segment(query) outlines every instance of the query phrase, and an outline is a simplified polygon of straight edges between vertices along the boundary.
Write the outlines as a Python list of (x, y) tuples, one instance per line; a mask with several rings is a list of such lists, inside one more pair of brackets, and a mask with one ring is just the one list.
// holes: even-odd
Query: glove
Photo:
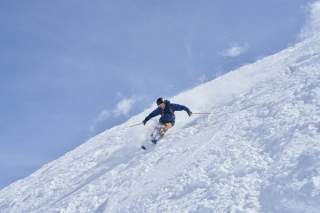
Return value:
[(143, 125), (146, 125), (147, 121), (145, 120), (142, 121)]
[(191, 111), (186, 112), (188, 113), (189, 117), (193, 114), (192, 113)]

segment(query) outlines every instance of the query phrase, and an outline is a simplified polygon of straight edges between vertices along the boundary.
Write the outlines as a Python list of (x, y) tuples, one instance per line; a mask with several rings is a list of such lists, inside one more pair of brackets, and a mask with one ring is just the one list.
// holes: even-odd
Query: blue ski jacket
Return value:
[(166, 108), (162, 109), (159, 107), (152, 112), (145, 118), (144, 122), (146, 122), (152, 118), (156, 116), (161, 115), (159, 122), (163, 124), (166, 123), (172, 123), (173, 126), (175, 122), (175, 117), (174, 112), (176, 111), (180, 111), (184, 110), (185, 111), (190, 115), (191, 112), (190, 109), (185, 106), (177, 104), (170, 103), (168, 100), (165, 100), (165, 107)]

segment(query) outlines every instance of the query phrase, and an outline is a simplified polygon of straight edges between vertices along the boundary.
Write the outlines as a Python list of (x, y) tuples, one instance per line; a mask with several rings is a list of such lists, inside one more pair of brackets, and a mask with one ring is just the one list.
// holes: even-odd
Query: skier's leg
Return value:
[(160, 128), (159, 133), (161, 137), (163, 137), (165, 133), (168, 129), (172, 128), (173, 124), (172, 126), (172, 123), (166, 123)]
[(156, 125), (153, 130), (150, 136), (152, 137), (150, 138), (154, 138), (158, 136), (159, 132), (162, 127), (162, 123), (161, 125), (160, 123)]
[(151, 140), (155, 145), (156, 143), (161, 137), (159, 133), (163, 125), (164, 124), (159, 123), (154, 129), (151, 135)]
[(152, 141), (151, 139), (152, 143), (156, 144), (158, 141), (159, 140), (165, 135), (166, 131), (172, 127), (174, 125), (171, 123), (161, 123), (155, 128), (155, 132), (151, 135)]

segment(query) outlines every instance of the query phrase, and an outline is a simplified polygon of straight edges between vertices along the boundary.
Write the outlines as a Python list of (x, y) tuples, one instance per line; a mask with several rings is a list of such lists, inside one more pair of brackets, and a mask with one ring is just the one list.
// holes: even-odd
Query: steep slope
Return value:
[(229, 73), (217, 79), (180, 94), (171, 101), (189, 105), (193, 111), (211, 111), (210, 116), (193, 116), (189, 119), (184, 113), (177, 113), (177, 124), (159, 144), (156, 148), (146, 153), (139, 149), (140, 144), (147, 140), (152, 124), (146, 127), (126, 128), (130, 124), (141, 121), (151, 108), (131, 119), (127, 122), (104, 132), (71, 152), (44, 166), (32, 175), (9, 186), (0, 191), (0, 212), (97, 212), (257, 212), (318, 212), (320, 208), (320, 38), (313, 37), (279, 53)]

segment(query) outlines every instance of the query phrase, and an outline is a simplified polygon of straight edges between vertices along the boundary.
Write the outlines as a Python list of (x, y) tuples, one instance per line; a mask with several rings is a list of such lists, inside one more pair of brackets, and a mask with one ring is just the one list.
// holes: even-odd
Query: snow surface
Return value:
[(0, 212), (129, 212), (290, 212), (320, 212), (320, 39), (312, 38), (284, 51), (232, 72), (219, 78), (178, 95), (172, 101), (190, 106), (193, 111), (210, 110), (210, 116), (193, 116), (189, 119), (185, 113), (177, 113), (177, 124), (155, 148), (147, 152), (140, 150), (139, 146), (146, 140), (156, 122), (145, 127), (128, 128), (129, 124), (141, 121), (151, 108), (122, 124), (104, 132), (60, 158), (44, 166), (32, 175), (9, 186), (0, 191)]
[(187, 105), (195, 112), (208, 111), (212, 113), (208, 116), (199, 116), (195, 115), (190, 118), (183, 112), (177, 113), (177, 124), (156, 147), (146, 152), (140, 149), (140, 145), (146, 141), (156, 122), (151, 122), (145, 127), (127, 128), (131, 124), (142, 121), (154, 106), (124, 123), (102, 133), (58, 159), (46, 165), (28, 177), (12, 184), (0, 191), (0, 213), (31, 213), (71, 212), (77, 213), (142, 212), (228, 212), (232, 213), (271, 212), (287, 213), (296, 212), (320, 213), (320, 36), (313, 36), (279, 53), (249, 65), (244, 66), (219, 78), (182, 93), (170, 99), (174, 102)]

